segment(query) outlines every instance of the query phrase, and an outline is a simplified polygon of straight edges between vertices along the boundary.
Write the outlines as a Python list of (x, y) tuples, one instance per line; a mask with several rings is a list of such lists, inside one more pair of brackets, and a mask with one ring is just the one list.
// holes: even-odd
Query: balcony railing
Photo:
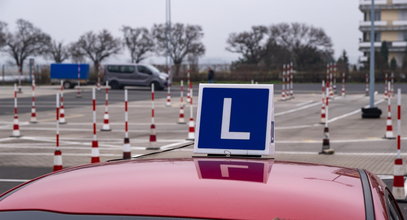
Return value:
[[(375, 0), (375, 5), (385, 5), (387, 4), (387, 0)], [(371, 5), (371, 0), (360, 0), (360, 5)], [(397, 0), (400, 1), (404, 1), (402, 0)], [(394, 3), (395, 0), (393, 0)]]
[[(374, 21), (374, 25), (377, 26), (385, 26), (387, 25), (387, 21)], [(371, 25), (371, 21), (360, 21), (360, 26), (369, 26)]]
[(395, 26), (402, 26), (407, 25), (407, 20), (395, 20), (397, 21), (393, 21), (392, 24)]
[(393, 4), (406, 4), (407, 2), (407, 0), (393, 0), (393, 2), (392, 0)]
[[(370, 47), (370, 42), (360, 42), (359, 45), (359, 47), (363, 48)], [(374, 47), (381, 47), (382, 42), (374, 42)]]
[(396, 42), (392, 42), (391, 45), (393, 47), (401, 47), (406, 48), (407, 46), (407, 41), (394, 41)]

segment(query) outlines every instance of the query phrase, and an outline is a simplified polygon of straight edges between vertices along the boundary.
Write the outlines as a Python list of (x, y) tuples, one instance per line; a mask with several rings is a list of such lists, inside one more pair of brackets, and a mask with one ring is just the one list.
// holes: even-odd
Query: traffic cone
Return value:
[(11, 137), (21, 137), (20, 129), (19, 125), (18, 114), (18, 106), (17, 101), (18, 103), (17, 95), (18, 89), (17, 91), (17, 86), (18, 85), (14, 84), (14, 110), (13, 125), (13, 129)]
[(155, 87), (154, 89), (154, 84), (151, 85), (152, 102), (152, 111), (151, 118), (150, 135), (149, 139), (150, 143), (152, 142), (156, 142), (156, 131), (154, 116), (155, 118), (154, 101), (154, 93)]
[(400, 158), (396, 158), (394, 164), (394, 177), (393, 182), (392, 193), (395, 198), (396, 199), (401, 200), (405, 200), (406, 198), (406, 194), (404, 186), (404, 177), (403, 160)]
[[(395, 137), (393, 131), (392, 121), (391, 108), (391, 99), (389, 95), (388, 100), (388, 113), (386, 123), (386, 130), (385, 137), (383, 138), (390, 139), (394, 139)], [(390, 81), (389, 84), (390, 86)]]
[(56, 146), (54, 152), (54, 160), (53, 171), (57, 171), (63, 169), (62, 160), (62, 153), (60, 150), (59, 145), (60, 147), (59, 134), (59, 119), (60, 97), (58, 92), (56, 95)]
[(63, 85), (63, 81), (61, 81), (61, 86), (60, 101), (61, 101), (60, 104), (60, 112), (59, 123), (62, 124), (66, 124), (67, 122), (65, 118), (64, 103)]
[(99, 163), (100, 161), (99, 145), (98, 144), (96, 130), (96, 96), (95, 89), (93, 86), (92, 91), (92, 97), (93, 123), (93, 138), (91, 146), (92, 146), (91, 155), (91, 163)]
[(171, 105), (171, 97), (170, 86), (168, 86), (167, 94), (166, 101), (165, 107), (166, 105), (166, 107), (170, 107)]
[(35, 93), (35, 80), (33, 77), (32, 82), (32, 103), (31, 114), (30, 123), (36, 123), (38, 122), (36, 116), (36, 111), (35, 100), (36, 102)]
[(108, 104), (108, 94), (109, 90), (108, 86), (108, 81), (106, 81), (106, 85), (105, 102), (105, 110), (103, 118), (104, 119), (103, 121), (103, 125), (101, 131), (111, 131), (111, 130), (109, 122)]

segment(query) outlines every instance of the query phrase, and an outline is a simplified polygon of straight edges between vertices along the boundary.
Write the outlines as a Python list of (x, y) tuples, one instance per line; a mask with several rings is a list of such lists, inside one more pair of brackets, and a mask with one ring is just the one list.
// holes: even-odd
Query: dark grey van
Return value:
[(163, 90), (167, 86), (168, 78), (168, 74), (160, 72), (158, 69), (151, 65), (141, 64), (109, 64), (105, 65), (104, 72), (104, 81), (108, 81), (112, 89), (122, 89), (126, 86), (151, 86), (154, 82), (155, 89), (159, 90)]

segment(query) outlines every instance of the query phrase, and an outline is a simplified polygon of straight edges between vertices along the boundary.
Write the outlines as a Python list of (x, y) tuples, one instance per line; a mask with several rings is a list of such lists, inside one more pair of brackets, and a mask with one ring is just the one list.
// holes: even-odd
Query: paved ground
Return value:
[[(323, 127), (320, 123), (320, 84), (298, 84), (295, 98), (287, 101), (280, 101), (279, 88), (277, 85), (275, 98), (276, 140), (276, 159), (282, 160), (321, 163), (349, 167), (363, 168), (385, 177), (392, 174), (396, 149), (395, 140), (383, 139), (385, 128), (386, 103), (383, 99), (381, 85), (377, 86), (376, 104), (384, 111), (380, 119), (361, 119), (360, 108), (368, 104), (368, 98), (364, 94), (364, 84), (351, 84), (347, 87), (348, 95), (344, 97), (337, 97), (330, 103), (329, 116), (331, 146), (335, 151), (334, 155), (318, 155), (322, 145)], [(39, 123), (35, 124), (28, 123), (30, 117), (31, 95), (29, 86), (24, 88), (19, 100), (19, 114), (22, 138), (11, 138), (13, 98), (11, 100), (12, 88), (3, 86), (0, 91), (0, 193), (26, 180), (51, 171), (55, 144), (55, 94), (58, 89), (54, 86), (42, 86), (37, 89), (37, 111)], [(156, 122), (158, 143), (149, 144), (151, 104), (149, 88), (129, 88), (129, 104), (130, 136), (133, 156), (150, 157), (189, 157), (194, 154), (191, 146), (181, 147), (191, 142), (185, 141), (188, 128), (186, 124), (177, 124), (179, 105), (179, 88), (173, 88), (172, 107), (165, 107), (165, 91), (156, 92)], [(76, 90), (65, 91), (65, 105), (67, 124), (61, 126), (61, 145), (64, 167), (74, 166), (90, 162), (90, 145), (92, 138), (90, 87), (85, 87), (82, 92), (83, 98), (75, 98)], [(97, 132), (102, 161), (120, 158), (124, 134), (123, 91), (110, 91), (109, 107), (111, 132)], [(104, 106), (104, 89), (97, 92), (97, 106), (98, 131), (102, 126)], [(406, 115), (407, 98), (403, 94), (403, 116)], [(395, 87), (407, 92), (407, 85), (402, 84)], [(407, 157), (407, 152), (403, 148), (402, 153), (403, 158)], [(406, 137), (407, 129), (403, 129), (402, 136)], [(393, 109), (395, 109), (395, 99), (393, 98)], [(187, 110), (186, 117), (190, 116)], [(391, 181), (386, 181), (391, 185)]]

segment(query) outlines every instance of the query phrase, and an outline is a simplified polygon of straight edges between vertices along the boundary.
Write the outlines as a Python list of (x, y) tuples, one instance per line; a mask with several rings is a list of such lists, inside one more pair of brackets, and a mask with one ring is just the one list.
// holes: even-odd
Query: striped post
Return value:
[(150, 130), (151, 130), (149, 139), (150, 143), (152, 142), (156, 142), (156, 132), (155, 119), (154, 121), (155, 115), (154, 101), (155, 97), (154, 92), (155, 91), (154, 84), (155, 83), (151, 84), (151, 96), (152, 100), (151, 123)]
[(19, 125), (18, 112), (18, 101), (17, 92), (18, 94), (17, 86), (18, 85), (14, 84), (14, 114), (13, 125), (13, 129), (11, 137), (21, 137), (20, 129)]
[(64, 103), (64, 91), (63, 82), (64, 84), (63, 80), (61, 80), (60, 93), (60, 111), (59, 109), (60, 113), (59, 122), (61, 124), (65, 124), (67, 123), (65, 118)]
[(388, 88), (388, 75), (386, 72), (385, 76), (384, 87), (384, 94), (386, 100), (388, 97), (388, 91), (389, 93)]
[(54, 152), (54, 160), (53, 171), (57, 171), (63, 169), (62, 157), (62, 153), (60, 149), (60, 145), (59, 126), (59, 121), (60, 111), (59, 113), (60, 107), (60, 97), (58, 92), (56, 95), (56, 146)]
[(365, 74), (365, 96), (369, 96), (369, 79), (368, 74)]
[(190, 82), (190, 73), (188, 68), (187, 75), (187, 86), (186, 84), (187, 88), (187, 103), (190, 103), (191, 99), (190, 101), (191, 97), (189, 88)]
[(285, 87), (286, 83), (285, 84), (286, 75), (285, 77), (286, 73), (286, 65), (284, 64), (283, 63), (282, 79), (282, 85), (281, 96), (282, 96), (281, 100), (284, 100), (282, 101), (286, 100), (286, 91)]
[(183, 80), (181, 80), (180, 85), (180, 106), (178, 122), (179, 124), (183, 124), (187, 123), (185, 122), (184, 109), (185, 104), (184, 102), (183, 93), (184, 91)]
[(97, 78), (97, 90), (99, 91), (101, 88), (101, 68), (102, 68), (100, 64), (98, 64), (99, 68), (98, 67)]
[(400, 154), (401, 154), (401, 89), (398, 89), (397, 92), (397, 155), (394, 164), (394, 176), (393, 183), (392, 192), (395, 198), (401, 200), (405, 200), (406, 198), (406, 194), (404, 184), (404, 178), (405, 170), (403, 166), (403, 161)]
[(332, 63), (330, 64), (329, 79), (329, 97), (332, 98), (333, 98), (334, 94), (333, 89), (333, 78), (334, 64)]
[[(189, 79), (188, 86), (189, 86), (189, 90), (190, 98), (189, 102), (192, 106), (193, 100), (193, 90), (192, 92), (193, 88), (193, 85), (192, 80)], [(190, 68), (188, 72), (189, 74), (190, 72)]]
[[(190, 116), (188, 128), (188, 136), (187, 140), (194, 140), (195, 138), (195, 124), (193, 114), (193, 109), (192, 98), (190, 104), (189, 102), (190, 110)], [(193, 91), (191, 89), (191, 96), (193, 95)]]
[(394, 95), (394, 72), (392, 72), (391, 75), (391, 86), (390, 93), (391, 91), (390, 96), (391, 97), (395, 96)]
[(131, 159), (131, 150), (130, 141), (128, 133), (128, 91), (129, 90), (125, 89), (124, 94), (124, 99), (125, 117), (125, 125), (124, 127), (125, 131), (125, 135), (123, 149), (123, 159)]
[(335, 151), (330, 147), (329, 130), (328, 123), (329, 115), (328, 117), (329, 109), (329, 88), (327, 84), (326, 87), (326, 99), (325, 97), (326, 104), (325, 102), (326, 110), (325, 108), (326, 112), (325, 111), (326, 117), (324, 129), (324, 135), (323, 140), (321, 153), (320, 151), (319, 154), (324, 154), (329, 155), (334, 154)]
[(170, 88), (171, 89), (170, 85), (168, 85), (167, 90), (167, 94), (165, 106), (168, 107), (172, 106), (171, 105), (171, 92)]
[(290, 66), (290, 97), (293, 98), (294, 98), (293, 78), (294, 71), (293, 68), (293, 64), (291, 61)]
[(36, 108), (35, 101), (36, 103), (35, 90), (36, 87), (35, 82), (35, 77), (33, 77), (32, 80), (32, 101), (31, 114), (30, 123), (37, 123), (38, 121), (37, 122), (36, 112)]
[(345, 97), (344, 96), (346, 95), (345, 84), (346, 77), (345, 72), (342, 72), (342, 83), (341, 96)]
[(77, 92), (76, 96), (77, 98), (81, 98), (82, 97), (81, 93), (80, 84), (80, 73), (81, 71), (80, 64), (78, 64), (78, 71), (77, 78), (78, 76), (77, 83)]
[(335, 96), (337, 93), (337, 82), (336, 84), (337, 76), (337, 68), (336, 64), (333, 64), (333, 84), (332, 82), (333, 86), (333, 92)]
[(109, 91), (109, 85), (108, 81), (106, 81), (105, 96), (105, 109), (103, 119), (103, 125), (101, 131), (111, 131), (111, 128), (109, 122), (109, 113), (108, 109)]
[(322, 84), (322, 97), (321, 114), (321, 119), (320, 123), (323, 124), (325, 124), (326, 120), (326, 116), (325, 103), (326, 103), (325, 98), (326, 100), (325, 91), (326, 91), (325, 86), (325, 82), (323, 79)]
[[(386, 123), (386, 131), (385, 136), (384, 138), (388, 139), (392, 139), (396, 138), (394, 136), (392, 122), (391, 105), (391, 97), (389, 92), (388, 95), (388, 100), (387, 98), (388, 104), (388, 109), (387, 107), (388, 113)], [(391, 84), (392, 83), (388, 82), (388, 89), (390, 92), (391, 88)]]
[(23, 74), (22, 69), (22, 65), (23, 64), (19, 65), (19, 70), (18, 85), (18, 93), (22, 93), (22, 89), (21, 82), (22, 78), (21, 80)]
[(99, 145), (98, 144), (96, 130), (96, 94), (94, 86), (92, 89), (92, 101), (93, 119), (93, 137), (92, 144), (91, 159), (91, 163), (99, 163), (100, 161)]

